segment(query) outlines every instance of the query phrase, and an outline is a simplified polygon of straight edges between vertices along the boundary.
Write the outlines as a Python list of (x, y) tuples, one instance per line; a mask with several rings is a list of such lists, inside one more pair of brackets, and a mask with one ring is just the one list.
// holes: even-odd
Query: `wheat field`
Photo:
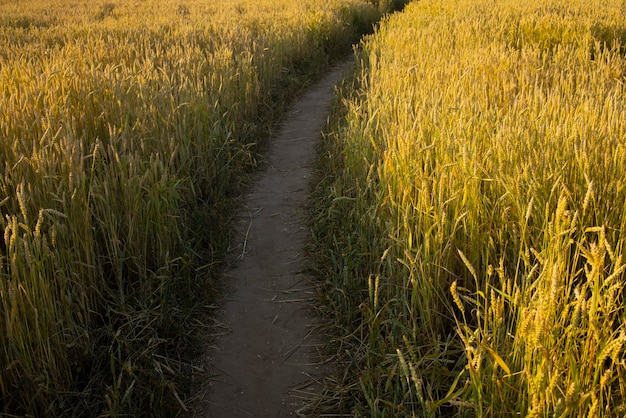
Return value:
[(203, 374), (193, 362), (195, 334), (204, 327), (201, 319), (210, 310), (221, 259), (229, 241), (229, 210), (247, 172), (255, 167), (258, 152), (286, 101), (337, 56), (351, 51), (351, 46), (390, 6), (391, 2), (356, 0), (239, 0), (96, 0), (92, 1), (24, 0), (0, 2), (0, 277), (0, 416), (175, 416), (190, 408), (194, 401), (190, 388)]
[(624, 416), (626, 412), (626, 319), (624, 246), (626, 238), (626, 59), (626, 7), (622, 1), (537, 0), (423, 0), (409, 4), (403, 12), (385, 19), (379, 30), (365, 40), (359, 53), (360, 68), (345, 85), (323, 148), (320, 181), (315, 193), (313, 225), (319, 275), (326, 278), (324, 288), (333, 346), (330, 353), (342, 367), (328, 385), (327, 409), (352, 416), (478, 416), (574, 417)]

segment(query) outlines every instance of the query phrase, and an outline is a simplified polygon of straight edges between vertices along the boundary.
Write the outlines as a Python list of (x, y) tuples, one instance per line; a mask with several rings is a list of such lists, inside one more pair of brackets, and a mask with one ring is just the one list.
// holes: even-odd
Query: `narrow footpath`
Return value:
[(317, 318), (312, 309), (315, 292), (305, 269), (303, 250), (310, 236), (305, 224), (303, 208), (316, 158), (316, 146), (326, 121), (335, 86), (342, 78), (352, 61), (347, 61), (335, 67), (295, 103), (288, 113), (277, 136), (272, 139), (265, 156), (265, 168), (258, 173), (237, 219), (239, 242), (233, 250), (236, 261), (226, 275), (231, 288), (219, 317), (227, 330), (209, 354), (212, 378), (206, 396), (206, 417), (216, 418), (253, 417), (257, 418), (307, 416), (306, 402), (319, 388), (315, 383), (323, 374), (317, 349), (321, 344), (315, 332)]

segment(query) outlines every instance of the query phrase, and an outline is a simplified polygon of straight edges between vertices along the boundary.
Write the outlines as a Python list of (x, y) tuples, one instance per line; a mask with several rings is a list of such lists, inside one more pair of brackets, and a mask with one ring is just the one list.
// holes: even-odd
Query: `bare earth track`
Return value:
[(227, 273), (227, 279), (232, 289), (223, 305), (221, 319), (228, 330), (216, 343), (216, 349), (209, 355), (211, 371), (215, 376), (207, 390), (205, 417), (276, 417), (305, 416), (304, 401), (315, 389), (315, 378), (321, 374), (316, 348), (315, 315), (311, 309), (314, 290), (304, 270), (303, 249), (309, 236), (304, 224), (302, 207), (307, 195), (308, 184), (316, 158), (315, 148), (325, 123), (334, 88), (351, 62), (347, 61), (333, 69), (294, 104), (276, 137), (271, 140), (266, 156), (266, 169), (262, 170), (254, 183), (238, 217), (239, 246), (233, 250), (238, 259)]

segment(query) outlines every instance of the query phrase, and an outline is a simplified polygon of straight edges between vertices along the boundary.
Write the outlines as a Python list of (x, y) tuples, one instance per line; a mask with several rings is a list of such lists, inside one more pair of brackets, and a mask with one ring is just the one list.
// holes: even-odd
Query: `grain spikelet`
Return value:
[(462, 314), (466, 313), (462, 302), (457, 290), (457, 282), (458, 281), (454, 280), (450, 287), (450, 291), (452, 295), (454, 301), (456, 305), (461, 312)]
[(28, 225), (29, 223), (28, 210), (26, 204), (26, 199), (24, 193), (24, 184), (20, 183), (17, 188), (16, 193), (20, 211), (24, 220), (24, 223)]
[(478, 280), (478, 278), (474, 268), (465, 255), (461, 250), (458, 250), (458, 253), (460, 256), (465, 265), (475, 280)]

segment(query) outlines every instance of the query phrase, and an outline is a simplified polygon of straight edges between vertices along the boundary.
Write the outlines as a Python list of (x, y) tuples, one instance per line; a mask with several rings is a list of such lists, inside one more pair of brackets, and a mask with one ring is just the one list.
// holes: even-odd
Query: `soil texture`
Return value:
[(226, 276), (230, 289), (218, 315), (226, 331), (217, 340), (209, 355), (212, 377), (205, 400), (205, 417), (283, 417), (308, 416), (306, 404), (319, 390), (324, 368), (318, 351), (321, 341), (316, 329), (319, 325), (314, 308), (315, 290), (306, 270), (304, 251), (309, 236), (303, 211), (316, 159), (316, 147), (326, 122), (335, 87), (353, 61), (346, 61), (338, 65), (296, 101), (269, 145), (264, 158), (264, 167), (253, 182), (237, 219), (238, 242), (233, 245), (233, 263)]

